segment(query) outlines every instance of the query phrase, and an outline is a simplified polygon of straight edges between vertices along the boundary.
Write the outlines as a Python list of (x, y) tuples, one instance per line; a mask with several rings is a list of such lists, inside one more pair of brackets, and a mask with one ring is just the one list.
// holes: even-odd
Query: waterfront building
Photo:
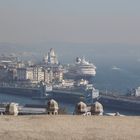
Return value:
[(57, 83), (62, 82), (63, 78), (63, 68), (62, 66), (58, 64), (58, 61), (55, 53), (52, 47), (47, 55), (44, 60), (44, 64), (38, 65), (34, 65), (30, 64), (26, 65), (26, 63), (21, 62), (23, 61), (18, 61), (17, 57), (11, 56), (4, 56), (4, 55), (0, 57), (0, 79), (2, 82), (11, 81), (19, 81), (24, 82), (29, 81), (33, 83), (37, 83), (41, 81), (48, 83)]
[(24, 68), (25, 66), (25, 65), (22, 61), (18, 61), (20, 62), (17, 62), (16, 68)]
[(17, 69), (15, 68), (10, 68), (12, 69), (8, 69), (8, 74), (7, 79), (8, 81), (12, 81), (17, 80)]
[[(62, 82), (63, 78), (63, 69), (61, 65), (45, 65), (47, 66), (43, 66), (44, 71), (45, 69), (46, 74), (44, 74), (49, 76), (45, 76), (45, 79), (45, 81), (50, 81), (51, 83), (56, 82), (54, 83)], [(48, 79), (46, 79), (46, 78), (50, 78)]]
[(42, 67), (28, 67), (26, 68), (18, 68), (17, 71), (17, 80), (22, 81), (30, 80), (32, 82), (37, 82), (44, 81), (44, 71)]
[(53, 79), (53, 72), (49, 69), (44, 69), (44, 82), (50, 84), (48, 83), (52, 83)]
[(16, 80), (17, 76), (17, 69), (15, 68), (8, 68), (4, 66), (0, 66), (0, 78), (1, 82), (7, 82), (11, 81)]
[(45, 81), (44, 78), (44, 71), (42, 67), (35, 66), (34, 68), (33, 66), (33, 77), (32, 81), (40, 82), (41, 81)]
[(0, 65), (3, 65), (7, 67), (7, 68), (10, 67), (16, 67), (18, 62), (18, 60), (17, 56), (13, 55), (14, 54), (8, 55), (4, 55), (4, 54), (0, 56)]
[(41, 81), (42, 81), (46, 83), (52, 83), (54, 81), (61, 81), (63, 77), (63, 74), (61, 73), (57, 73), (52, 71), (52, 69), (45, 68), (38, 66), (33, 66), (35, 67), (20, 68), (17, 69), (17, 80), (22, 81), (30, 80), (30, 82), (37, 83)]
[(43, 59), (43, 63), (42, 66), (45, 71), (45, 81), (48, 82), (52, 83), (57, 82), (62, 82), (63, 78), (63, 68), (58, 62), (57, 56), (53, 48), (51, 48), (49, 52), (47, 54)]
[(57, 70), (53, 71), (53, 77), (55, 81), (62, 82), (63, 78), (63, 70), (61, 70), (58, 68)]
[(21, 81), (32, 80), (33, 80), (33, 68), (18, 68), (17, 71), (17, 80)]
[(13, 55), (1, 55), (0, 58), (0, 78), (2, 82), (6, 82), (13, 81), (17, 79), (17, 68), (23, 68), (25, 67), (24, 63), (18, 60), (18, 56), (17, 58), (16, 56), (12, 54)]

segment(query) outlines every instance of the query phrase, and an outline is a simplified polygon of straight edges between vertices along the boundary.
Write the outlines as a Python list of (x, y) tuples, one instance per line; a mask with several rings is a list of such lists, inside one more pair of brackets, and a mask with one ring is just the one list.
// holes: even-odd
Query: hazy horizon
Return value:
[(116, 43), (123, 44), (140, 45), (140, 27), (139, 29), (140, 21), (140, 7), (139, 9), (140, 2), (137, 0), (116, 0), (118, 1), (109, 0), (103, 1), (105, 0), (96, 1), (98, 0), (70, 0), (72, 1), (64, 0), (52, 0), (54, 1), (46, 0), (23, 0), (0, 0), (0, 42), (6, 42), (24, 44), (40, 43), (45, 42), (55, 42), (78, 43), (100, 43), (105, 44)]
[(113, 43), (109, 44), (89, 43), (71, 43), (55, 42), (57, 43), (50, 42), (44, 43), (46, 42), (42, 43), (24, 44), (4, 43), (0, 43), (1, 54), (5, 53), (6, 54), (15, 53), (20, 57), (23, 59), (29, 59), (34, 60), (41, 61), (43, 56), (48, 52), (50, 48), (54, 48), (60, 62), (63, 63), (71, 63), (75, 60), (76, 56), (83, 57), (83, 56), (92, 62), (96, 63), (98, 65), (106, 65), (111, 64), (118, 65), (116, 64), (127, 65), (139, 65), (140, 61), (139, 50), (139, 45), (135, 45), (121, 44), (118, 43), (114, 44)]

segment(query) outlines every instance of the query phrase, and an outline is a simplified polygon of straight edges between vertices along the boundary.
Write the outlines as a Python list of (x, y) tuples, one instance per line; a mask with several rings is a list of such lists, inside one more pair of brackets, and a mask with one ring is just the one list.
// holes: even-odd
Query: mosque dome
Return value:
[(94, 115), (102, 115), (103, 113), (103, 108), (102, 104), (96, 101), (95, 103), (91, 105), (91, 114)]
[(87, 105), (85, 103), (81, 102), (80, 102), (76, 105), (75, 109), (75, 113), (78, 114), (86, 113), (87, 111)]
[(5, 112), (6, 110), (6, 114), (10, 115), (14, 115), (17, 116), (19, 111), (18, 110), (18, 104), (16, 103), (12, 103), (14, 102), (7, 104), (6, 108)]
[(54, 100), (52, 99), (48, 101), (47, 106), (47, 110), (50, 111), (54, 111), (59, 109), (58, 103)]

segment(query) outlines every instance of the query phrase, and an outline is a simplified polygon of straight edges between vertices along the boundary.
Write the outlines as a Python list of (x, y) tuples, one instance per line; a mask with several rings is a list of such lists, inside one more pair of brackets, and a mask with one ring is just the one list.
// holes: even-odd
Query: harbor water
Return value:
[[(45, 99), (47, 100), (35, 99), (33, 99), (29, 97), (24, 97), (15, 95), (11, 95), (0, 93), (0, 103), (6, 103), (13, 102), (20, 103), (18, 104), (22, 106), (27, 105), (46, 105), (47, 101), (49, 100)], [(64, 97), (64, 101), (62, 97), (61, 100), (59, 97), (58, 100), (56, 96), (55, 100), (58, 101), (60, 109), (61, 108), (65, 108), (66, 112), (69, 114), (73, 114), (74, 109), (76, 104), (78, 101), (78, 100), (76, 101), (75, 99), (75, 101), (67, 99), (67, 101)], [(140, 112), (133, 112), (119, 109), (109, 108), (104, 108), (104, 113), (112, 113), (119, 112), (121, 114), (129, 116), (139, 116), (140, 114)], [(80, 99), (79, 100), (80, 102)]]

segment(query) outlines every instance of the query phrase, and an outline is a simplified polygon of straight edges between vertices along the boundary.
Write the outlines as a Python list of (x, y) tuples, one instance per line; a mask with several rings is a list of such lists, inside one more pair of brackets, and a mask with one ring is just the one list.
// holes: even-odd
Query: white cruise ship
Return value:
[(68, 68), (68, 72), (66, 73), (66, 77), (69, 78), (75, 78), (73, 79), (78, 78), (88, 78), (92, 77), (96, 75), (96, 66), (94, 64), (90, 63), (83, 58), (82, 59), (78, 57), (76, 59), (76, 63), (74, 65), (70, 65)]

